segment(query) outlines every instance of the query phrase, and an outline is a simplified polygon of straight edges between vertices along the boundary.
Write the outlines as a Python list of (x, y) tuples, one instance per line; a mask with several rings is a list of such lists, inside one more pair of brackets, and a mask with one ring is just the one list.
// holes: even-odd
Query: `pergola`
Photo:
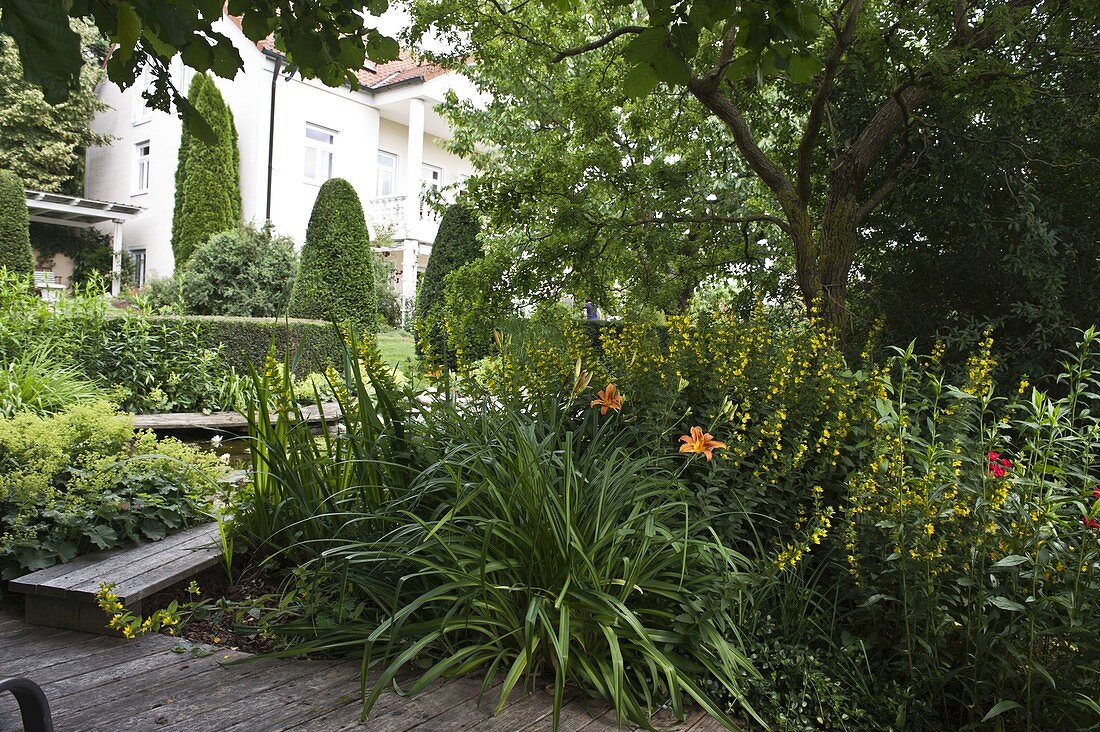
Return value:
[(137, 206), (30, 190), (26, 190), (26, 201), (30, 221), (77, 228), (86, 228), (105, 223), (113, 223), (112, 238), (112, 295), (119, 295), (121, 283), (121, 260), (123, 248), (122, 224), (138, 215), (143, 209)]

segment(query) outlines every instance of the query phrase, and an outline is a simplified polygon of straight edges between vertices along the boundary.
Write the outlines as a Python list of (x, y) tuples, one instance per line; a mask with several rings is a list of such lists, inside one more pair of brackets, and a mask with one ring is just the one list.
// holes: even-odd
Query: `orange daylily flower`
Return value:
[(712, 451), (716, 449), (723, 449), (727, 447), (725, 443), (720, 441), (714, 440), (710, 433), (704, 433), (702, 428), (693, 425), (690, 430), (690, 435), (683, 435), (678, 439), (683, 443), (680, 447), (679, 452), (684, 453), (703, 454), (708, 462), (712, 460), (713, 456)]
[(615, 383), (609, 383), (605, 388), (597, 393), (597, 399), (593, 400), (590, 405), (592, 407), (601, 406), (601, 415), (606, 415), (609, 409), (620, 411), (625, 396), (618, 393)]

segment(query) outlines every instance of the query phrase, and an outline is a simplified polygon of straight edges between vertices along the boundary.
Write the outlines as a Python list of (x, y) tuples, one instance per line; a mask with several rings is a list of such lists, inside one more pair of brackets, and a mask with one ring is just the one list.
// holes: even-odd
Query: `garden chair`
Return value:
[(20, 711), (24, 732), (53, 732), (52, 718), (48, 701), (41, 688), (35, 683), (25, 678), (8, 678), (0, 680), (0, 694), (9, 690), (16, 698)]

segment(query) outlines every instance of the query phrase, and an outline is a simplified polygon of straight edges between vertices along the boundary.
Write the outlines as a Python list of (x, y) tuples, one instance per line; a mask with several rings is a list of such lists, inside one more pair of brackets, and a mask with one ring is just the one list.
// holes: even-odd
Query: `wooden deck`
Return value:
[[(236, 432), (246, 431), (248, 426), (247, 418), (238, 412), (228, 411), (227, 412), (147, 414), (134, 416), (134, 428), (139, 429), (148, 429), (160, 432), (184, 432), (191, 431)], [(301, 408), (303, 421), (309, 424), (320, 424), (322, 420), (329, 422), (338, 420), (341, 416), (339, 404), (335, 402), (326, 402), (321, 405), (306, 405)]]
[[(295, 660), (262, 660), (239, 665), (227, 665), (248, 655), (223, 649), (201, 659), (173, 651), (178, 642), (166, 636), (149, 636), (132, 641), (27, 625), (13, 613), (0, 611), (0, 677), (25, 676), (41, 685), (49, 699), (57, 732), (119, 731), (124, 730), (255, 732), (291, 730), (341, 731), (359, 729), (371, 732), (455, 732), (466, 729), (481, 732), (533, 732), (550, 729), (551, 697), (543, 691), (515, 692), (508, 707), (495, 717), (493, 689), (479, 706), (480, 682), (468, 679), (445, 681), (412, 698), (385, 692), (366, 722), (360, 722), (358, 664), (350, 662)], [(563, 710), (561, 728), (564, 732), (605, 732), (618, 729), (607, 706), (572, 701)], [(8, 694), (0, 698), (0, 730), (20, 729), (14, 699)], [(685, 723), (672, 726), (682, 732), (718, 732), (720, 724), (696, 712)]]

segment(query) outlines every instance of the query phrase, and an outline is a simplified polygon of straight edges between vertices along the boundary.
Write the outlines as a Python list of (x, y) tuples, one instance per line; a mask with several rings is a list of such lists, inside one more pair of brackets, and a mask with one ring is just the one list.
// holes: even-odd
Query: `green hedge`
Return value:
[(0, 266), (8, 269), (15, 273), (30, 275), (34, 269), (34, 260), (29, 237), (29, 223), (23, 183), (16, 175), (0, 170)]
[(280, 358), (290, 348), (294, 373), (299, 377), (314, 372), (323, 372), (327, 364), (339, 365), (343, 360), (343, 344), (340, 336), (331, 323), (315, 320), (233, 317), (229, 316), (165, 316), (153, 316), (153, 321), (187, 321), (198, 325), (200, 337), (208, 347), (223, 346), (221, 355), (225, 362), (237, 369), (238, 373), (247, 374), (250, 362), (260, 369), (274, 341)]

